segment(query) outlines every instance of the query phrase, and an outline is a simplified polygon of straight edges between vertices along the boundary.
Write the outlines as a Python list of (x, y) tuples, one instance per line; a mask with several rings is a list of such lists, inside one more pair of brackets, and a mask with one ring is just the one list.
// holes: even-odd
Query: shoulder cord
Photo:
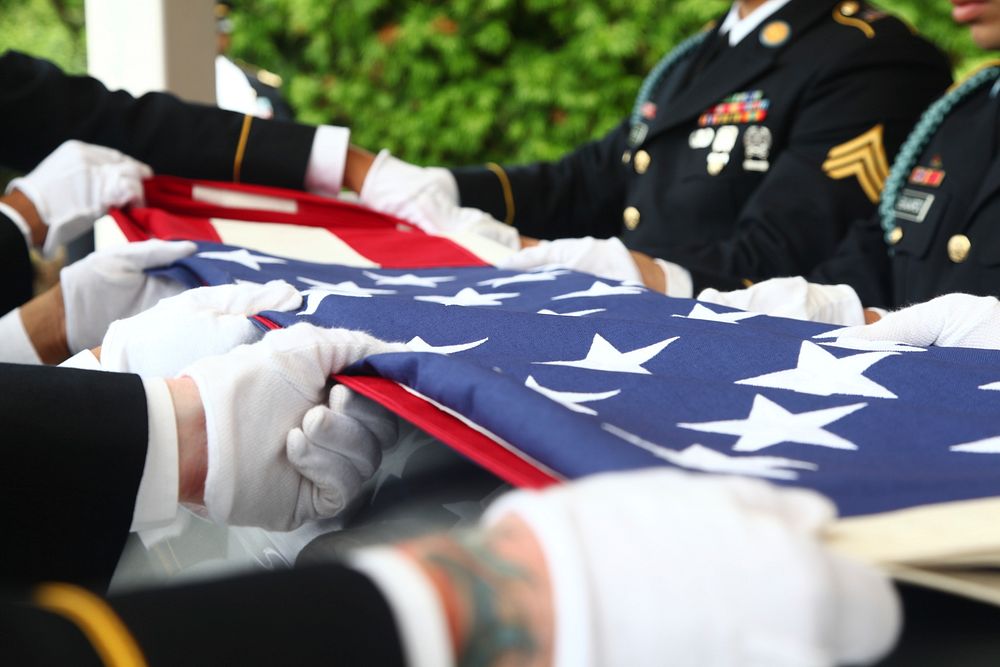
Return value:
[[(894, 162), (889, 176), (883, 189), (879, 212), (887, 244), (895, 226), (895, 209), (898, 198), (913, 168), (917, 163), (924, 149), (954, 107), (985, 85), (994, 82), (1000, 85), (1000, 66), (991, 66), (974, 73), (935, 102), (923, 113), (919, 121), (902, 146)], [(995, 85), (991, 95), (995, 97), (999, 89)]]
[(639, 91), (630, 116), (630, 125), (634, 132), (637, 127), (644, 124), (642, 113), (643, 106), (657, 95), (662, 84), (668, 75), (679, 62), (688, 56), (705, 41), (710, 31), (706, 31), (697, 34), (685, 40), (667, 54), (657, 63), (644, 80)]

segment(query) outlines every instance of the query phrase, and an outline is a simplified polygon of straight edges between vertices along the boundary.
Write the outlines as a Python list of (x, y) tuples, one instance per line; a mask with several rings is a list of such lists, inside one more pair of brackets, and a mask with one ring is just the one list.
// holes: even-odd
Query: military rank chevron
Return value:
[(883, 135), (883, 125), (879, 124), (857, 137), (832, 148), (829, 152), (823, 166), (823, 170), (830, 178), (838, 180), (853, 177), (857, 178), (862, 189), (872, 203), (877, 203), (881, 192), (889, 173), (889, 166), (884, 146)]

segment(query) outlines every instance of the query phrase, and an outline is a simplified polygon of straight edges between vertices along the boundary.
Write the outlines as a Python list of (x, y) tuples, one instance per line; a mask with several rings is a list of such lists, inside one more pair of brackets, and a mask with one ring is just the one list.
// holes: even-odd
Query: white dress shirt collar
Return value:
[(728, 34), (729, 46), (736, 46), (768, 18), (787, 4), (791, 0), (767, 0), (761, 6), (744, 18), (739, 17), (738, 3), (734, 2), (728, 14), (720, 27), (719, 34)]

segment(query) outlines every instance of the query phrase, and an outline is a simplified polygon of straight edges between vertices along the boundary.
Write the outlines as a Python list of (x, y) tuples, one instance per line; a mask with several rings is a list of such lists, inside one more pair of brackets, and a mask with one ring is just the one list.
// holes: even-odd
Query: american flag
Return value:
[(190, 286), (283, 279), (301, 289), (306, 298), (299, 312), (263, 312), (256, 318), (261, 327), (287, 326), (302, 321), (369, 331), (380, 338), (410, 343), (411, 352), (373, 356), (347, 370), (342, 379), (514, 483), (528, 486), (610, 470), (667, 465), (695, 472), (745, 475), (817, 490), (831, 498), (846, 517), (923, 505), (1000, 495), (1000, 351), (931, 348), (820, 337), (830, 326), (759, 315), (654, 293), (639, 284), (606, 280), (554, 266), (524, 272), (497, 269), (476, 261), (429, 268), (425, 265), (348, 266), (307, 261), (201, 240), (197, 253), (162, 272)]

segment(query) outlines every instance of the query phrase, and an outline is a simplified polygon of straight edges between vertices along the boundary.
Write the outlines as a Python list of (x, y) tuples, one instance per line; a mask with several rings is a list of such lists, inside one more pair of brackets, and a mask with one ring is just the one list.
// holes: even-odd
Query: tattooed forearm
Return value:
[(438, 536), (416, 541), (402, 547), (427, 573), (437, 588), (448, 614), (458, 664), (462, 667), (489, 667), (497, 665), (550, 665), (553, 623), (549, 578), (542, 555), (529, 529), (519, 520), (506, 519), (488, 532), (469, 532), (450, 537)]

